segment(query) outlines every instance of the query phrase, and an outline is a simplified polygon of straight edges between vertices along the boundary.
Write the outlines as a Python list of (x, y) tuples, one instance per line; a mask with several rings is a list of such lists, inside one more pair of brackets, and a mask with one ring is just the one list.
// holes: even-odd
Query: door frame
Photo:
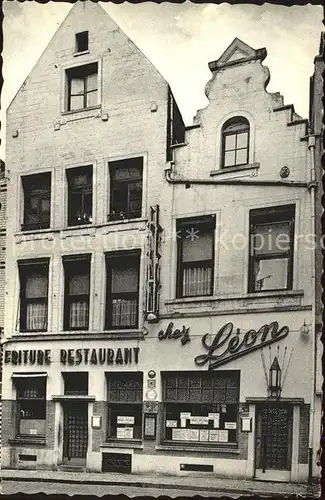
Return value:
[[(255, 409), (255, 425), (254, 448), (254, 479), (258, 480), (273, 481), (290, 482), (294, 466), (294, 464), (297, 453), (294, 444), (300, 440), (293, 440), (297, 426), (297, 414), (295, 410), (296, 407), (292, 404), (280, 400), (278, 401), (264, 401), (256, 404)], [(289, 419), (288, 444), (288, 452), (287, 459), (289, 467), (288, 469), (267, 469), (263, 473), (263, 469), (257, 467), (257, 445), (259, 421), (261, 418), (261, 412), (262, 407), (267, 405), (286, 406), (290, 411)], [(299, 418), (298, 420), (298, 430), (299, 428)], [(261, 430), (261, 437), (262, 435), (262, 428)]]
[[(62, 444), (62, 453), (61, 458), (62, 464), (71, 465), (79, 465), (86, 466), (88, 453), (89, 449), (90, 440), (89, 423), (89, 406), (88, 401), (71, 400), (69, 401), (62, 401), (62, 410), (63, 422), (62, 429), (63, 427)], [(78, 405), (85, 413), (85, 417), (87, 433), (86, 438), (87, 440), (85, 457), (72, 457), (69, 459), (65, 454), (65, 448), (68, 444), (66, 445), (65, 427), (66, 423), (66, 412), (71, 408), (78, 408)]]

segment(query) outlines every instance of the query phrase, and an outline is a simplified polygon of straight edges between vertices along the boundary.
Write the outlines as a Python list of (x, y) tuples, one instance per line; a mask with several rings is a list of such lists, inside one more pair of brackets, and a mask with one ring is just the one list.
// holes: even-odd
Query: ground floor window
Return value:
[(135, 373), (129, 373), (107, 374), (108, 402), (108, 424), (107, 433), (108, 439), (119, 439), (123, 440), (138, 439), (142, 439), (142, 411), (143, 377), (142, 373), (137, 372)]
[(219, 444), (237, 444), (237, 435), (240, 371), (222, 371), (210, 373), (185, 372), (169, 373), (163, 373), (164, 430), (163, 437), (164, 441), (179, 442)]
[(27, 377), (25, 378), (17, 378), (15, 381), (17, 393), (17, 432), (18, 436), (30, 436), (45, 437), (46, 431), (46, 377), (39, 377), (31, 378)]

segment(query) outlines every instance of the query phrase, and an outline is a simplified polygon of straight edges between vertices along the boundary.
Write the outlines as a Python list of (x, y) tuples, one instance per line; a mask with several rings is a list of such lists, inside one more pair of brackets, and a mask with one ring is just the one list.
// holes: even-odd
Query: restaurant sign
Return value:
[(215, 335), (211, 343), (207, 342), (210, 334), (205, 334), (202, 338), (202, 345), (208, 351), (206, 354), (198, 355), (194, 360), (196, 365), (202, 366), (209, 362), (209, 371), (258, 349), (261, 349), (266, 346), (279, 341), (287, 336), (289, 332), (288, 326), (284, 326), (280, 328), (278, 322), (274, 321), (269, 324), (265, 324), (257, 330), (251, 329), (242, 335), (239, 328), (234, 333), (234, 325), (230, 322), (225, 324)]
[[(138, 365), (139, 347), (130, 348), (104, 349), (106, 348), (92, 349), (87, 348), (79, 349), (60, 349), (59, 355), (60, 363), (64, 365), (78, 365), (82, 364), (101, 365), (105, 364), (109, 365), (116, 364), (129, 364), (134, 363)], [(30, 349), (26, 350), (6, 350), (4, 354), (4, 364), (23, 365), (47, 365), (51, 364), (51, 350), (37, 350)]]

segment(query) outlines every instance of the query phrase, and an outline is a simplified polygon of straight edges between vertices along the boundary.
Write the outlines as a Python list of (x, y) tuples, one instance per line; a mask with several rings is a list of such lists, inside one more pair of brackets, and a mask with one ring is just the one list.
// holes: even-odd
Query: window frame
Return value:
[[(110, 186), (110, 199), (108, 220), (133, 219), (142, 217), (143, 207), (143, 199), (144, 195), (143, 191), (144, 187), (143, 177), (144, 173), (144, 160), (143, 156), (135, 156), (137, 157), (123, 159), (114, 161), (110, 161), (108, 166), (109, 170)], [(141, 197), (139, 205), (140, 205), (139, 209), (135, 212), (130, 212), (130, 198), (131, 196), (130, 191), (138, 182), (141, 182)], [(126, 208), (125, 213), (122, 209), (120, 213), (116, 213), (115, 207), (114, 209), (116, 192), (118, 187), (125, 188), (127, 189), (127, 199), (123, 202)], [(128, 169), (130, 168), (139, 169), (139, 179), (117, 180), (114, 178), (118, 170)]]
[[(64, 256), (62, 260), (64, 271), (64, 293), (63, 316), (63, 327), (64, 331), (88, 331), (90, 324), (90, 307), (91, 285), (91, 255), (85, 254), (86, 255), (68, 256)], [(71, 279), (74, 275), (82, 274), (78, 269), (84, 269), (87, 264), (89, 272), (88, 274), (89, 284), (89, 290), (88, 294), (69, 294), (69, 286)], [(77, 299), (82, 300), (86, 303), (87, 309), (87, 322), (86, 326), (78, 327), (72, 327), (70, 323), (70, 312), (72, 303), (77, 302)], [(82, 273), (86, 276), (86, 272)]]
[[(94, 200), (94, 170), (93, 165), (85, 165), (83, 166), (73, 167), (66, 169), (67, 189), (67, 223), (68, 227), (74, 227), (82, 225), (89, 225), (93, 224)], [(91, 213), (85, 214), (89, 219), (85, 221), (83, 218), (80, 222), (76, 221), (77, 217), (76, 215), (77, 211), (72, 201), (72, 198), (77, 195), (81, 197), (81, 202), (80, 213), (84, 212), (85, 198), (90, 195), (91, 201)], [(73, 178), (79, 175), (86, 175), (87, 179), (87, 184), (77, 187), (73, 185)]]
[[(259, 293), (288, 291), (293, 289), (294, 252), (295, 219), (296, 215), (296, 208), (295, 204), (289, 204), (280, 206), (250, 210), (249, 219), (249, 258), (248, 281), (248, 293)], [(280, 223), (283, 222), (289, 222), (290, 226), (289, 232), (290, 238), (290, 246), (289, 250), (285, 250), (277, 253), (261, 254), (261, 256), (256, 256), (252, 254), (253, 250), (252, 245), (252, 240), (255, 234), (253, 231), (256, 227), (265, 224)], [(254, 274), (254, 265), (256, 261), (276, 259), (281, 259), (288, 258), (287, 281), (287, 286), (283, 288), (264, 289), (256, 290), (256, 286)]]
[[(140, 281), (141, 265), (141, 250), (139, 249), (126, 251), (106, 252), (105, 255), (106, 281), (105, 313), (105, 319), (104, 330), (110, 331), (111, 330), (128, 330), (137, 329), (139, 326)], [(137, 267), (138, 273), (137, 292), (113, 293), (111, 292), (112, 284), (112, 270), (115, 265), (120, 267), (121, 263), (129, 265), (132, 259), (135, 267)], [(123, 298), (131, 300), (136, 300), (136, 322), (130, 326), (124, 325), (118, 326), (112, 325), (113, 321), (112, 317), (113, 309), (113, 299)]]
[[(250, 150), (250, 132), (251, 128), (249, 120), (246, 117), (238, 115), (230, 118), (224, 122), (221, 128), (221, 164), (222, 168), (226, 170), (226, 169), (244, 166), (249, 164)], [(244, 134), (242, 133), (247, 133), (247, 147), (243, 148), (237, 148), (237, 141), (238, 135)], [(228, 151), (235, 151), (235, 163), (230, 165), (225, 165), (225, 156)], [(233, 149), (226, 150), (226, 137), (230, 136), (235, 136), (235, 148)], [(241, 151), (242, 150), (246, 150), (246, 162), (237, 163), (236, 159), (237, 155), (237, 151)], [(227, 127), (232, 126), (236, 126), (236, 124), (238, 128), (227, 132)], [(244, 125), (247, 127), (244, 129), (239, 128)]]
[[(100, 93), (98, 76), (99, 74), (99, 65), (98, 61), (94, 62), (90, 62), (86, 64), (70, 67), (65, 70), (66, 81), (67, 85), (66, 108), (66, 112), (77, 112), (93, 108), (98, 106), (99, 100), (99, 91)], [(83, 94), (71, 94), (71, 84), (72, 80), (77, 78), (82, 79), (83, 81)], [(71, 109), (71, 97), (78, 95), (83, 95), (83, 107)], [(97, 84), (96, 88), (89, 91), (87, 91), (87, 78), (91, 75), (96, 75), (97, 80)], [(90, 106), (87, 105), (87, 98), (88, 94), (93, 92), (97, 92), (97, 103)]]
[[(88, 30), (84, 30), (86, 31), (79, 32), (75, 34), (75, 53), (77, 54), (89, 51), (89, 32)], [(83, 48), (83, 50), (79, 50), (80, 48), (80, 39), (82, 36), (86, 37), (86, 48)]]
[[(83, 372), (62, 372), (64, 388), (64, 395), (75, 395), (80, 396), (88, 395), (89, 393), (89, 373), (87, 372), (81, 371)], [(84, 388), (74, 390), (76, 389), (69, 390), (67, 386), (70, 383), (74, 384), (76, 379), (78, 382), (78, 377), (80, 380), (84, 377), (83, 382), (85, 382), (85, 384)]]
[[(16, 417), (16, 436), (24, 438), (36, 439), (40, 438), (44, 439), (46, 436), (47, 408), (47, 402), (46, 398), (47, 390), (47, 381), (46, 377), (40, 377), (35, 374), (35, 377), (20, 378), (20, 377), (14, 380), (15, 387), (16, 391), (16, 406), (17, 410)], [(33, 434), (27, 434), (20, 432), (20, 426), (21, 420), (44, 420), (45, 424), (44, 425), (45, 429), (44, 433), (35, 435)], [(44, 406), (43, 410), (44, 416), (40, 418), (30, 418), (21, 416), (21, 405), (25, 405), (29, 402), (36, 403), (38, 411), (42, 401)], [(31, 380), (37, 388), (37, 384), (43, 385), (44, 394), (39, 397), (21, 397), (19, 394), (22, 385), (25, 384), (25, 388), (32, 388), (30, 384), (28, 387), (28, 382), (31, 383)]]
[[(51, 192), (52, 174), (51, 170), (46, 172), (23, 175), (21, 178), (23, 193), (23, 221), (21, 225), (21, 230), (25, 231), (43, 229), (49, 229), (51, 226)], [(27, 222), (27, 204), (32, 198), (36, 198), (38, 202), (38, 209), (37, 209), (39, 221), (34, 223)], [(48, 217), (44, 217), (43, 213), (41, 209), (41, 204), (43, 200), (47, 200), (49, 205)], [(37, 184), (37, 180), (39, 180), (39, 187), (30, 187), (34, 184)], [(44, 183), (42, 188), (41, 178), (44, 177)]]
[[(176, 222), (177, 246), (176, 251), (177, 258), (176, 275), (176, 298), (182, 298), (205, 297), (212, 296), (214, 292), (215, 253), (215, 229), (216, 219), (214, 214), (210, 216), (202, 216), (187, 218), (177, 219)], [(211, 252), (212, 256), (210, 260), (192, 261), (188, 262), (184, 265), (182, 258), (183, 244), (183, 237), (178, 235), (179, 231), (187, 231), (189, 227), (196, 225), (204, 228), (204, 234), (208, 234), (211, 229), (212, 241), (212, 247)], [(208, 294), (200, 295), (185, 295), (183, 292), (183, 285), (184, 269), (193, 267), (195, 263), (200, 263), (204, 264), (211, 269), (211, 273), (210, 290)]]
[[(118, 373), (106, 372), (105, 375), (107, 391), (107, 414), (106, 437), (106, 441), (118, 441), (122, 442), (133, 441), (142, 441), (143, 437), (143, 420), (144, 422), (143, 413), (143, 372), (120, 372)], [(132, 412), (132, 408), (135, 408), (138, 414), (139, 420), (137, 427), (140, 435), (132, 438), (117, 438), (117, 432), (112, 431), (113, 427), (112, 419), (113, 420), (112, 413), (118, 411), (120, 408), (122, 413), (126, 411), (128, 412)], [(113, 381), (124, 382), (129, 379), (137, 381), (140, 387), (138, 399), (130, 400), (126, 401), (119, 398), (110, 398), (110, 382)], [(116, 421), (115, 430), (118, 425)], [(132, 415), (136, 421), (136, 416)]]
[[(162, 384), (162, 397), (163, 413), (161, 433), (161, 444), (189, 446), (227, 446), (238, 447), (239, 439), (239, 416), (240, 394), (240, 370), (225, 370), (223, 371), (207, 372), (181, 371), (161, 372)], [(177, 413), (188, 412), (188, 406), (197, 407), (197, 410), (204, 408), (203, 412), (214, 413), (220, 413), (219, 419), (224, 423), (226, 416), (222, 417), (223, 413), (215, 410), (219, 407), (226, 406), (226, 414), (232, 413), (236, 413), (236, 420), (226, 420), (232, 422), (236, 422), (236, 429), (231, 431), (233, 437), (235, 432), (235, 440), (226, 442), (218, 441), (182, 440), (175, 440), (167, 438), (168, 428), (166, 424), (168, 412), (174, 411), (174, 408), (170, 409), (172, 407), (183, 406), (183, 411), (180, 407)], [(234, 386), (229, 389), (237, 392), (236, 402), (227, 403), (227, 384), (219, 390), (225, 390), (225, 401), (217, 401), (212, 397), (213, 401), (182, 399), (178, 397), (176, 391), (176, 397), (172, 399), (166, 397), (167, 383), (172, 377), (178, 380), (188, 378), (188, 392), (190, 396), (190, 379), (200, 379), (200, 386), (201, 392), (203, 387), (202, 380), (211, 380), (211, 391), (217, 390), (218, 388), (214, 381), (216, 380), (233, 378)], [(192, 425), (207, 430), (206, 424), (186, 424), (185, 430)], [(227, 406), (232, 407), (230, 411), (227, 412)], [(205, 408), (211, 406), (211, 411)], [(177, 424), (177, 428), (183, 427)], [(179, 416), (176, 421), (180, 420)], [(182, 390), (186, 390), (185, 386)]]
[[(43, 332), (48, 331), (49, 300), (49, 270), (50, 258), (45, 259), (29, 260), (18, 260), (19, 290), (19, 332), (24, 333), (31, 332)], [(32, 275), (33, 267), (35, 272), (39, 272), (47, 278), (47, 296), (42, 296), (30, 298), (26, 298), (26, 286), (28, 277)], [(44, 328), (27, 328), (27, 309), (29, 304), (45, 304)]]

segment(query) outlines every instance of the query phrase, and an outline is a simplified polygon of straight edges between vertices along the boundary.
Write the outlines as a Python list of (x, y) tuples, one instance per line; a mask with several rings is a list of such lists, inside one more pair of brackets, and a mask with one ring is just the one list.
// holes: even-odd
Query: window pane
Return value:
[(282, 259), (273, 259), (263, 260), (254, 263), (255, 287), (255, 291), (266, 290), (279, 289), (283, 289), (287, 288), (288, 273), (288, 269), (289, 259), (284, 258)]
[(247, 154), (248, 150), (246, 149), (241, 149), (236, 151), (236, 165), (240, 165), (247, 164)]
[(268, 255), (276, 253), (286, 252), (290, 250), (290, 222), (275, 222), (275, 223), (256, 225), (255, 228), (255, 234), (253, 240), (253, 250), (255, 255)]
[(84, 97), (82, 96), (71, 96), (70, 101), (70, 110), (84, 109)]
[[(88, 273), (86, 274), (76, 274), (72, 276), (69, 280), (69, 284), (68, 288), (69, 292), (69, 295), (88, 295), (89, 293), (89, 275)], [(80, 263), (81, 267), (84, 263)]]
[(112, 213), (120, 214), (120, 212), (126, 213), (127, 211), (128, 197), (128, 186), (126, 185), (122, 185), (115, 187), (113, 191), (112, 192)]
[(87, 92), (97, 90), (98, 86), (98, 77), (97, 73), (92, 73), (94, 74), (91, 74), (86, 77), (87, 79)]
[(137, 268), (132, 267), (118, 268), (112, 267), (112, 277), (111, 290), (112, 294), (118, 293), (133, 292), (137, 292), (138, 288), (138, 272)]
[(224, 157), (224, 167), (231, 166), (235, 165), (235, 151), (230, 151), (232, 152), (225, 152)]
[(208, 267), (197, 267), (188, 269), (184, 269), (183, 278), (183, 296), (192, 296), (211, 295), (211, 278), (212, 274), (211, 271), (211, 267)]
[(212, 251), (213, 233), (206, 233), (200, 231), (200, 227), (199, 225), (192, 228), (192, 227), (185, 230), (185, 236), (182, 241), (183, 249), (183, 262), (190, 262), (197, 261), (208, 260), (212, 259)]
[(236, 134), (232, 134), (234, 135), (226, 135), (225, 138), (225, 149), (226, 151), (230, 150), (234, 150), (236, 146)]
[(26, 306), (26, 319), (25, 323), (26, 323), (25, 327), (27, 331), (43, 331), (47, 329), (47, 302), (45, 303), (28, 303)]
[(97, 91), (92, 91), (87, 93), (87, 107), (96, 106), (98, 103), (97, 95), (98, 95)]
[(248, 134), (246, 131), (245, 133), (241, 133), (237, 134), (237, 147), (238, 149), (243, 148), (247, 148), (248, 144)]
[(113, 298), (112, 301), (112, 323), (110, 326), (118, 328), (127, 327), (136, 327), (138, 321), (137, 306), (138, 302), (138, 298), (133, 299)]
[(71, 81), (71, 95), (83, 95), (84, 91), (84, 78), (72, 78)]
[(26, 298), (32, 298), (47, 297), (48, 289), (48, 283), (47, 276), (43, 274), (32, 274), (26, 278), (26, 282), (25, 293)]
[(126, 168), (122, 167), (124, 168), (118, 168), (114, 170), (113, 175), (115, 181), (125, 181), (138, 180), (142, 179), (142, 169), (140, 168), (131, 168), (133, 167)]
[(70, 304), (69, 325), (69, 329), (88, 329), (89, 307), (88, 300), (79, 300), (73, 302)]
[(47, 198), (43, 198), (41, 201), (41, 210), (44, 215), (45, 215), (49, 214), (50, 210), (50, 200)]

